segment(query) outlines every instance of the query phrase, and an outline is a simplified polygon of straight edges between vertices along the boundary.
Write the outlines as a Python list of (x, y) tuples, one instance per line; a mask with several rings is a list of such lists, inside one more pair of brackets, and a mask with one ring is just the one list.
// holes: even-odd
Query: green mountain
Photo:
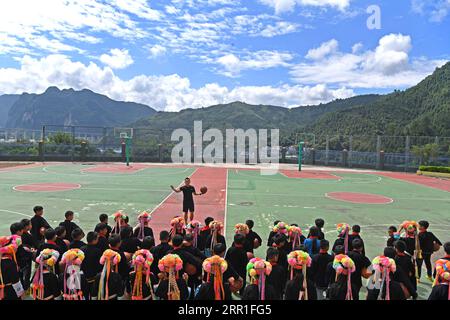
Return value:
[(0, 96), (0, 128), (4, 127), (6, 124), (8, 116), (8, 113), (14, 103), (18, 100), (20, 96), (18, 95), (6, 95), (6, 94)]
[(397, 91), (370, 103), (323, 115), (314, 123), (304, 129), (321, 134), (363, 134), (431, 136), (450, 136), (450, 62), (440, 68), (417, 85), (404, 91)]
[(11, 107), (9, 111), (6, 123), (6, 128), (18, 128), (41, 129), (43, 125), (61, 125), (115, 127), (123, 126), (144, 117), (148, 117), (157, 111), (145, 105), (129, 102), (121, 102), (115, 101), (103, 95), (98, 94), (86, 89), (79, 91), (71, 89), (60, 90), (55, 87), (50, 87), (42, 94), (31, 94), (25, 93), (20, 96)]

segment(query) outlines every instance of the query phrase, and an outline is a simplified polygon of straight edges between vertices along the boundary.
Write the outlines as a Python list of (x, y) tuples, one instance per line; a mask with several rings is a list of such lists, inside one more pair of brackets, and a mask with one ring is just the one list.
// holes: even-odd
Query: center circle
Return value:
[(385, 196), (374, 194), (363, 193), (347, 192), (332, 192), (324, 194), (326, 197), (334, 200), (352, 203), (361, 204), (389, 204), (395, 201), (393, 199)]
[(57, 192), (73, 190), (81, 188), (81, 184), (67, 183), (33, 183), (35, 184), (31, 184), (19, 185), (12, 188), (16, 191), (27, 192)]

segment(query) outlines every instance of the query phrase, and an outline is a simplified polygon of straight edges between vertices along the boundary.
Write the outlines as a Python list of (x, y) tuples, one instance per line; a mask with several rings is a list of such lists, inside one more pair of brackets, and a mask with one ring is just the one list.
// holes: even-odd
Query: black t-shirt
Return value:
[(206, 249), (205, 248), (206, 241), (208, 237), (211, 233), (211, 230), (208, 228), (210, 227), (204, 227), (200, 232), (197, 241), (197, 248), (202, 251)]
[(76, 229), (81, 229), (78, 225), (71, 221), (65, 220), (58, 225), (61, 226), (65, 227), (66, 233), (65, 239), (69, 241), (70, 243), (73, 239), (72, 238), (72, 231)]
[(433, 287), (432, 291), (428, 299), (429, 300), (439, 300), (448, 301), (448, 296), (449, 288), (448, 284), (441, 284)]
[(75, 240), (71, 242), (69, 246), (70, 249), (79, 249), (87, 244), (80, 240)]
[(438, 238), (431, 232), (425, 231), (427, 232), (420, 232), (419, 235), (419, 239), (420, 247), (423, 253), (426, 254), (432, 254), (434, 251), (434, 243), (436, 243), (440, 245), (442, 245), (442, 244)]
[(160, 271), (158, 267), (159, 260), (169, 253), (174, 248), (165, 242), (163, 242), (156, 246), (151, 249), (150, 252), (152, 253), (154, 260), (151, 266), (151, 270), (153, 274), (158, 274)]
[[(300, 291), (303, 285), (303, 277), (296, 277), (292, 280), (287, 281), (285, 289), (285, 300), (297, 300), (299, 299)], [(307, 286), (308, 300), (317, 300), (317, 296), (316, 287), (315, 287), (313, 282), (307, 279)]]
[(59, 251), (60, 255), (64, 254), (67, 250), (68, 252), (68, 247), (66, 243), (63, 239), (59, 238), (58, 237), (55, 241), (58, 247), (59, 247)]
[(269, 284), (274, 288), (274, 292), (278, 299), (281, 299), (283, 295), (285, 284), (287, 280), (287, 270), (283, 267), (277, 264), (276, 265), (272, 265), (272, 272), (267, 276), (266, 281)]
[[(331, 284), (327, 290), (327, 298), (330, 300), (345, 300), (347, 292), (347, 276), (340, 275), (342, 276), (339, 276), (338, 280)], [(352, 293), (353, 299), (358, 296), (359, 292), (357, 288), (355, 288), (352, 284)]]
[(197, 192), (193, 186), (183, 186), (179, 188), (183, 193), (183, 202), (188, 204), (193, 203), (193, 194)]
[(123, 281), (127, 281), (129, 276), (130, 270), (131, 269), (124, 253), (122, 250), (117, 250), (111, 249), (114, 251), (118, 253), (121, 257), (121, 259), (118, 265), (118, 272), (122, 278)]
[(327, 288), (329, 283), (327, 277), (327, 268), (330, 262), (333, 263), (333, 256), (327, 253), (320, 253), (312, 257), (312, 262), (310, 270), (310, 279), (312, 279), (316, 286), (320, 288)]
[(31, 249), (32, 248), (36, 248), (36, 246), (34, 242), (33, 237), (29, 232), (24, 232), (21, 237), (22, 241), (22, 245), (27, 247)]
[(416, 242), (414, 238), (412, 237), (403, 237), (399, 239), (403, 241), (406, 243), (406, 253), (407, 251), (410, 255), (414, 255), (414, 253), (416, 246)]
[[(197, 289), (196, 294), (194, 298), (194, 300), (215, 300), (214, 285), (213, 279), (210, 281), (212, 282), (204, 283)], [(231, 293), (231, 291), (228, 283), (223, 283), (224, 295), (223, 299), (221, 300), (232, 300)]]
[(12, 285), (13, 284), (20, 283), (20, 279), (19, 274), (16, 263), (12, 259), (6, 258), (1, 258), (1, 271), (4, 285), (8, 285), (4, 289), (4, 300), (18, 300), (19, 298), (16, 293)]
[(36, 245), (40, 244), (44, 241), (44, 237), (40, 234), (40, 229), (43, 228), (47, 229), (51, 227), (50, 226), (46, 220), (46, 219), (41, 216), (36, 215), (31, 218), (31, 221), (32, 227), (30, 232)]
[[(107, 284), (105, 280), (105, 282), (103, 290), (106, 294), (106, 285), (108, 285), (108, 291), (109, 297), (115, 295), (117, 296), (110, 300), (117, 300), (117, 298), (123, 296), (125, 288), (123, 283), (122, 278), (119, 274), (115, 272), (111, 272)], [(91, 297), (94, 297), (98, 299), (98, 295), (100, 283), (100, 280), (101, 274), (98, 274), (95, 279), (94, 285), (91, 288)]]
[(97, 274), (101, 272), (103, 267), (100, 263), (100, 259), (103, 253), (96, 246), (92, 245), (86, 245), (81, 248), (85, 255), (85, 257), (81, 265), (81, 270), (85, 273), (87, 280), (93, 279)]
[[(251, 301), (260, 300), (258, 285), (254, 284), (252, 284), (246, 286), (242, 295), (241, 299), (244, 300), (249, 300)], [(278, 296), (276, 295), (275, 290), (272, 285), (266, 283), (265, 290), (265, 300), (278, 300)]]
[[(154, 234), (152, 228), (145, 226), (144, 229), (144, 237), (146, 237), (151, 236), (154, 240)], [(139, 225), (134, 231), (133, 235), (135, 238), (139, 237), (141, 229), (141, 228)]]
[[(164, 300), (168, 300), (168, 295), (167, 297), (168, 291), (168, 280), (162, 280), (159, 284), (157, 290), (155, 291), (155, 295), (161, 299)], [(176, 280), (178, 288), (180, 292), (180, 300), (187, 300), (189, 296), (189, 292), (186, 283), (183, 279), (180, 278)]]
[(246, 250), (242, 247), (230, 247), (226, 253), (225, 258), (229, 265), (231, 265), (236, 272), (244, 279), (246, 279), (246, 268), (248, 261)]
[[(217, 234), (217, 239), (216, 244), (223, 243), (226, 247), (226, 242), (225, 237), (219, 234)], [(207, 239), (205, 245), (205, 249), (209, 249), (211, 246), (213, 234), (210, 234)]]
[(51, 272), (44, 271), (43, 275), (44, 291), (44, 299), (48, 298), (53, 295), (52, 299), (48, 300), (52, 300), (60, 296), (61, 294), (58, 277), (53, 273)]
[(355, 272), (353, 272), (351, 276), (352, 286), (355, 286), (355, 288), (361, 288), (362, 286), (362, 273), (363, 269), (367, 269), (371, 264), (371, 261), (365, 256), (358, 252), (354, 251), (349, 251), (348, 256), (354, 261), (355, 265)]
[(253, 250), (249, 252), (253, 252), (255, 239), (257, 239), (260, 245), (262, 245), (262, 240), (260, 236), (255, 232), (252, 230), (251, 229), (247, 235), (246, 234), (246, 239), (251, 245), (251, 249)]
[(109, 249), (109, 245), (108, 240), (106, 237), (99, 236), (98, 238), (98, 242), (96, 247), (100, 250), (103, 255), (103, 252)]
[[(143, 299), (151, 298), (151, 289), (147, 282), (146, 281), (146, 276), (144, 273), (141, 280), (142, 284), (142, 291)], [(135, 281), (136, 275), (134, 271), (130, 273), (130, 287), (131, 291), (133, 289)], [(150, 276), (150, 281), (152, 286), (153, 286), (158, 283), (158, 279), (152, 274)], [(130, 297), (132, 295), (132, 291), (130, 293), (129, 291)]]
[(127, 239), (123, 239), (122, 242), (120, 249), (121, 251), (133, 254), (138, 250), (141, 245), (141, 241), (139, 239), (135, 238), (125, 238)]
[(362, 241), (362, 254), (365, 255), (365, 249), (364, 242), (360, 235), (358, 234), (350, 234), (348, 237), (348, 250), (351, 251), (353, 250), (353, 244), (352, 246), (353, 240), (358, 239)]

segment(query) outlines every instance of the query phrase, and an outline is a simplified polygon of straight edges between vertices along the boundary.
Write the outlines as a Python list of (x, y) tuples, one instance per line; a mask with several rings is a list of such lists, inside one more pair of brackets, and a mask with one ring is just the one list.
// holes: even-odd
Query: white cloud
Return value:
[(134, 14), (139, 17), (150, 20), (160, 20), (162, 16), (160, 12), (151, 8), (148, 4), (146, 0), (112, 0), (111, 3), (121, 10)]
[(423, 15), (429, 16), (429, 20), (432, 22), (437, 22), (437, 23), (441, 22), (449, 15), (450, 11), (450, 0), (412, 0), (411, 4), (413, 12)]
[(135, 62), (133, 60), (127, 49), (116, 49), (118, 48), (110, 50), (110, 54), (102, 54), (100, 57), (100, 61), (105, 64), (114, 69), (123, 69), (129, 66)]
[[(316, 60), (295, 65), (290, 72), (294, 81), (304, 84), (310, 84), (323, 83), (344, 86), (354, 88), (403, 88), (415, 85), (432, 72), (438, 67), (444, 64), (446, 60), (429, 60), (425, 58), (410, 58), (409, 53), (412, 47), (411, 36), (399, 34), (389, 34), (380, 39), (378, 45), (375, 49), (361, 52), (355, 50), (351, 53), (344, 53), (337, 50), (338, 44), (331, 46), (334, 50), (325, 50), (329, 45), (324, 44), (317, 49), (310, 51), (315, 53), (312, 58), (316, 58)], [(318, 54), (324, 52), (328, 54)]]
[(242, 70), (259, 70), (277, 67), (285, 67), (289, 66), (289, 61), (293, 59), (293, 57), (290, 53), (286, 53), (275, 51), (270, 51), (264, 50), (250, 53), (242, 59), (231, 53), (225, 55), (218, 58), (216, 61), (222, 68), (220, 72), (224, 75), (231, 77), (238, 76)]
[(152, 76), (140, 75), (127, 80), (120, 79), (109, 66), (102, 68), (92, 62), (86, 65), (79, 62), (74, 62), (64, 55), (51, 55), (44, 58), (37, 59), (26, 56), (20, 60), (20, 68), (0, 68), (0, 93), (39, 93), (45, 91), (48, 86), (57, 86), (61, 88), (73, 88), (77, 90), (87, 88), (117, 100), (130, 101), (147, 104), (159, 110), (174, 111), (189, 107), (195, 108), (230, 102), (238, 100), (253, 104), (270, 104), (288, 107), (326, 102), (338, 98), (344, 98), (354, 95), (353, 91), (344, 87), (332, 90), (325, 85), (303, 86), (299, 85), (261, 86), (243, 86), (230, 89), (211, 82), (199, 88), (192, 88), (189, 78), (183, 78), (176, 74), (164, 76)]
[(346, 9), (350, 5), (350, 0), (258, 0), (263, 4), (271, 7), (275, 9), (275, 14), (281, 14), (287, 12), (292, 12), (297, 5), (300, 6), (325, 7), (332, 7), (342, 11)]
[(268, 25), (264, 27), (264, 29), (258, 34), (264, 37), (272, 37), (280, 35), (283, 35), (296, 32), (299, 30), (300, 25), (298, 24), (285, 21), (282, 21), (278, 22), (274, 25)]
[(166, 48), (162, 46), (157, 44), (149, 48), (151, 58), (155, 58), (161, 56), (165, 54), (167, 50)]
[(338, 48), (338, 41), (334, 39), (324, 43), (319, 47), (318, 48), (310, 49), (305, 57), (309, 59), (315, 60), (319, 60), (322, 59), (327, 56), (336, 52)]

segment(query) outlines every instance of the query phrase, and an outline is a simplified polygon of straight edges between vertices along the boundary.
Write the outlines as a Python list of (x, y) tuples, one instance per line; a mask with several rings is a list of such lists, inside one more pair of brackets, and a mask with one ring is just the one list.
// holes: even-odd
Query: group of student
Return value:
[(11, 224), (11, 236), (0, 237), (0, 300), (15, 300), (29, 298), (36, 300), (115, 300), (119, 299), (144, 300), (342, 300), (359, 300), (364, 278), (368, 279), (366, 300), (403, 300), (417, 298), (417, 284), (420, 280), (423, 261), (427, 270), (427, 277), (434, 285), (428, 300), (450, 300), (450, 241), (444, 244), (445, 255), (432, 266), (431, 255), (443, 245), (428, 229), (428, 221), (405, 221), (398, 229), (394, 226), (389, 228), (389, 238), (383, 251), (371, 261), (366, 257), (364, 242), (360, 234), (360, 225), (337, 224), (337, 236), (332, 245), (325, 239), (323, 219), (316, 219), (315, 224), (304, 234), (298, 225), (275, 221), (268, 239), (265, 259), (255, 256), (255, 250), (263, 245), (263, 239), (253, 230), (254, 224), (252, 220), (237, 224), (234, 229), (233, 243), (227, 247), (223, 223), (209, 216), (202, 225), (197, 221), (185, 222), (183, 217), (174, 217), (166, 231), (160, 231), (158, 245), (150, 225), (151, 215), (145, 211), (138, 216), (138, 224), (133, 227), (129, 225), (129, 217), (122, 212), (115, 213), (113, 227), (108, 224), (108, 215), (102, 214), (96, 227), (87, 234), (73, 222), (74, 212), (67, 211), (63, 222), (53, 229), (43, 217), (44, 209), (36, 205), (33, 218)]

